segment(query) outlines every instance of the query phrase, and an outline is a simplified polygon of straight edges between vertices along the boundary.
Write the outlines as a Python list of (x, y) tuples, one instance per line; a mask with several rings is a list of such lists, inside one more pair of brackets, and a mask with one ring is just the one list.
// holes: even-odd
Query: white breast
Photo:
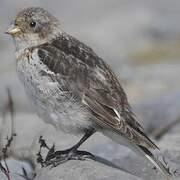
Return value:
[(26, 93), (32, 102), (34, 108), (38, 114), (44, 121), (53, 125), (57, 128), (62, 130), (66, 132), (75, 134), (83, 132), (84, 129), (93, 125), (89, 119), (90, 115), (88, 110), (79, 102), (68, 94), (60, 90), (61, 85), (57, 82), (52, 81), (51, 76), (43, 76), (41, 72), (42, 70), (48, 73), (46, 74), (56, 75), (48, 69), (46, 65), (41, 62), (37, 54), (37, 50), (34, 50), (31, 55), (29, 59), (26, 53), (22, 52), (17, 53), (17, 70), (19, 78), (24, 85)]

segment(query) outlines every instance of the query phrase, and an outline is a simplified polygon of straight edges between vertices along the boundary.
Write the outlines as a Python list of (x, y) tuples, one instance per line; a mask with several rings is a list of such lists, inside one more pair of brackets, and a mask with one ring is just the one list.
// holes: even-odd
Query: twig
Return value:
[(4, 120), (8, 112), (9, 114), (10, 112), (11, 122), (11, 134), (10, 139), (8, 136), (7, 138), (7, 142), (4, 148), (2, 149), (3, 157), (2, 156), (4, 163), (4, 167), (0, 161), (0, 169), (5, 176), (6, 176), (8, 180), (11, 180), (9, 167), (8, 166), (6, 160), (8, 156), (7, 154), (8, 150), (10, 147), (12, 143), (14, 136), (16, 136), (16, 133), (14, 131), (14, 105), (10, 89), (8, 87), (7, 89), (8, 99), (6, 105), (5, 103), (5, 108), (3, 112), (3, 118)]
[(151, 132), (151, 135), (157, 140), (161, 139), (162, 137), (163, 136), (178, 124), (180, 123), (180, 118), (177, 118), (176, 120), (168, 124), (162, 126), (158, 128)]
[(10, 175), (9, 172), (10, 174), (9, 169), (7, 165), (5, 159), (4, 161), (6, 168), (3, 166), (1, 162), (0, 163), (0, 169), (5, 176), (6, 176), (8, 180), (12, 180), (11, 179)]
[(34, 174), (30, 177), (29, 177), (27, 172), (25, 168), (23, 166), (22, 169), (22, 174), (17, 174), (26, 180), (33, 180), (33, 178), (37, 175), (35, 174)]
[(14, 104), (11, 92), (9, 88), (7, 88), (8, 98), (8, 103), (9, 101), (7, 109), (8, 107), (9, 111), (11, 116), (11, 137), (16, 136), (16, 132), (15, 134), (14, 130), (15, 132), (14, 121), (15, 123), (14, 118), (15, 113), (14, 108)]

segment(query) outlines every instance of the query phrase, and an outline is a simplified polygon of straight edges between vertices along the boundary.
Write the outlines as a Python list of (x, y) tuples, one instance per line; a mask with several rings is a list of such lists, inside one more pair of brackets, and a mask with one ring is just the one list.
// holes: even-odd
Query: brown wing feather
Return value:
[(137, 144), (147, 147), (157, 148), (153, 142), (143, 133), (141, 125), (137, 122), (135, 117), (133, 113), (132, 113), (125, 94), (116, 76), (108, 65), (100, 58), (95, 54), (93, 50), (89, 48), (85, 45), (74, 38), (66, 34), (61, 36), (51, 43), (52, 44), (47, 43), (42, 45), (38, 47), (39, 49), (38, 53), (40, 58), (49, 68), (52, 71), (56, 74), (53, 78), (61, 84), (63, 79), (64, 87), (60, 88), (67, 90), (80, 99), (85, 105), (89, 107), (92, 112), (98, 117), (98, 123), (103, 126), (107, 126), (119, 134), (127, 138)]
[(125, 137), (131, 141), (139, 145), (146, 147), (156, 149), (154, 148), (159, 148), (139, 129), (135, 129), (130, 125), (128, 124), (126, 120), (123, 116), (119, 117), (116, 114), (113, 109), (100, 103), (96, 98), (93, 93), (90, 93), (90, 89), (84, 97), (84, 101), (89, 107), (96, 115), (99, 118), (94, 118), (100, 126), (105, 126), (112, 129), (115, 132)]

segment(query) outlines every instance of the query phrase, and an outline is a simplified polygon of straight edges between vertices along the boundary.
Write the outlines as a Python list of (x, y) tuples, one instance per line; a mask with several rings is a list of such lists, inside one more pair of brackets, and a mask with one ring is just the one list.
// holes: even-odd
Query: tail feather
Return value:
[(159, 160), (155, 158), (153, 154), (146, 148), (142, 146), (137, 146), (140, 148), (138, 148), (141, 153), (153, 164), (166, 179), (166, 180), (170, 180), (171, 178), (171, 173), (170, 173), (168, 168), (163, 165)]
[(149, 149), (143, 146), (139, 145), (138, 145), (129, 141), (128, 139), (122, 136), (121, 136), (117, 133), (115, 133), (111, 131), (108, 130), (110, 129), (103, 129), (103, 134), (120, 144), (124, 145), (128, 147), (138, 154), (142, 156), (152, 163), (166, 179), (166, 180), (170, 180), (171, 178), (171, 173), (170, 173), (168, 168), (167, 168), (157, 159), (155, 157)]

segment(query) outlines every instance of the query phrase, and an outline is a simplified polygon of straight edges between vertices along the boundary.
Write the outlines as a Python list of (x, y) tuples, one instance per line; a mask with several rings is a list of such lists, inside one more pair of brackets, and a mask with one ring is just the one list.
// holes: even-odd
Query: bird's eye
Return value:
[(34, 28), (36, 26), (36, 22), (35, 21), (31, 21), (29, 25), (30, 27)]

